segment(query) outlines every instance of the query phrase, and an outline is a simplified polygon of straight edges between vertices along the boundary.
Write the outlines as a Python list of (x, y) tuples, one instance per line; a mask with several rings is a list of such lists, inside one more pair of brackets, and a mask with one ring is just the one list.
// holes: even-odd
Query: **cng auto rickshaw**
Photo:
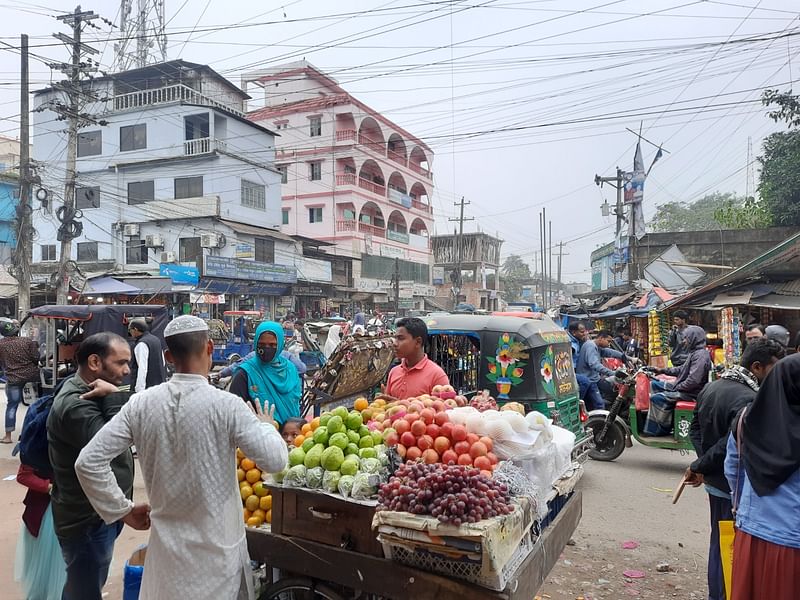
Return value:
[(487, 389), (500, 405), (510, 402), (520, 402), (528, 411), (535, 410), (553, 419), (556, 424), (573, 432), (577, 436), (573, 457), (583, 459), (591, 447), (591, 438), (584, 426), (585, 414), (582, 407), (574, 371), (568, 334), (546, 315), (532, 312), (532, 317), (455, 314), (441, 314), (424, 319), (428, 328), (429, 339), (427, 349), (428, 357), (444, 369), (457, 392), (468, 397)]
[(237, 311), (231, 311), (223, 312), (223, 318), (224, 328), (220, 331), (226, 339), (216, 339), (212, 359), (214, 365), (225, 364), (233, 364), (248, 354), (253, 350), (253, 337), (256, 327), (263, 318), (262, 312), (245, 310)]
[(40, 369), (41, 387), (46, 392), (55, 388), (59, 380), (75, 371), (77, 367), (74, 357), (78, 346), (88, 336), (101, 332), (113, 332), (129, 340), (128, 325), (132, 319), (143, 318), (148, 322), (151, 332), (163, 341), (164, 329), (169, 321), (169, 313), (166, 306), (158, 305), (45, 305), (31, 310), (22, 322), (38, 332), (38, 340), (42, 349), (44, 368)]

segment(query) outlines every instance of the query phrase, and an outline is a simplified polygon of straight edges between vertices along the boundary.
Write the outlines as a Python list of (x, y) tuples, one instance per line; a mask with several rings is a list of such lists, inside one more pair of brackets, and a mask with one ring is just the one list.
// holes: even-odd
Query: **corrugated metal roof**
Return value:
[(776, 294), (791, 296), (800, 296), (800, 279), (796, 279), (789, 281), (785, 282), (776, 284), (772, 284), (773, 289)]

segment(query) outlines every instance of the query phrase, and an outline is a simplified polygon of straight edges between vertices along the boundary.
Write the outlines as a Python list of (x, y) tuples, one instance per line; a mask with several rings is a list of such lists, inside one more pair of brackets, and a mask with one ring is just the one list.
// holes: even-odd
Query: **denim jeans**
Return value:
[(8, 433), (15, 431), (17, 409), (23, 398), (24, 384), (18, 385), (6, 384), (5, 392), (6, 396), (7, 404), (5, 416), (5, 432)]
[(120, 521), (111, 525), (100, 524), (91, 528), (80, 534), (68, 539), (59, 539), (67, 571), (67, 579), (61, 596), (62, 600), (102, 600), (102, 589), (107, 579), (109, 567), (112, 559), (115, 541), (122, 529), (124, 523)]

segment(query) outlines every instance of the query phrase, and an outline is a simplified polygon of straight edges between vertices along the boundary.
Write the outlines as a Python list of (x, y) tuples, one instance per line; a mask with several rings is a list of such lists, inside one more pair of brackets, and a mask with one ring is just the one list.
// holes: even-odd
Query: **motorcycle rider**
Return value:
[(706, 333), (700, 326), (687, 326), (684, 331), (684, 343), (687, 347), (689, 352), (686, 360), (681, 367), (675, 367), (667, 369), (655, 369), (655, 373), (677, 376), (676, 380), (670, 384), (655, 380), (651, 384), (651, 396), (647, 419), (643, 431), (643, 435), (654, 436), (669, 435), (672, 429), (672, 419), (675, 405), (679, 399), (684, 398), (691, 400), (696, 398), (707, 382), (709, 373), (713, 366), (708, 352), (706, 348)]
[(591, 382), (587, 376), (577, 372), (577, 359), (580, 349), (581, 341), (586, 337), (586, 330), (584, 324), (573, 320), (568, 326), (568, 334), (572, 350), (572, 360), (577, 382), (579, 387), (579, 399), (586, 401), (589, 397), (594, 407), (598, 404), (598, 398), (602, 400), (598, 389), (596, 383)]
[(625, 355), (621, 352), (609, 348), (613, 338), (611, 332), (604, 330), (599, 331), (595, 340), (588, 339), (583, 328), (584, 333), (577, 360), (576, 373), (587, 377), (590, 382), (596, 384), (597, 394), (592, 396), (593, 410), (605, 408), (605, 398), (613, 398), (616, 393), (613, 385), (604, 378), (615, 375), (615, 371), (606, 367), (602, 364), (601, 357), (611, 357), (626, 361)]
[(694, 487), (704, 484), (709, 497), (711, 517), (711, 533), (709, 545), (708, 574), (709, 600), (726, 600), (719, 543), (719, 521), (733, 519), (730, 489), (724, 473), (724, 465), (729, 432), (734, 428), (739, 412), (754, 401), (760, 384), (774, 366), (785, 354), (784, 349), (776, 342), (765, 337), (750, 340), (743, 353), (740, 364), (725, 371), (717, 380), (706, 385), (698, 396), (692, 422), (690, 426), (690, 436), (698, 457), (686, 471), (686, 482)]

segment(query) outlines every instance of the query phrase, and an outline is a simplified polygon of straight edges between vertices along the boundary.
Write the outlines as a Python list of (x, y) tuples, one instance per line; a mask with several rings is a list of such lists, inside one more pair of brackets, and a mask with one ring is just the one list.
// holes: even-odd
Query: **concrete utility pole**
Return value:
[(562, 241), (558, 243), (559, 249), (557, 264), (557, 278), (559, 289), (561, 288), (562, 282), (562, 256), (564, 256), (563, 250), (564, 242)]
[(29, 98), (28, 35), (22, 33), (21, 40), (20, 142), (20, 179), (19, 202), (17, 211), (16, 244), (13, 272), (18, 284), (17, 318), (22, 320), (30, 309), (30, 265), (32, 253), (31, 249), (33, 233), (31, 223), (31, 208), (30, 204), (31, 188), (30, 153), (29, 132), (30, 127)]
[(461, 272), (461, 267), (463, 259), (463, 225), (465, 221), (471, 221), (475, 219), (472, 217), (464, 218), (464, 206), (471, 204), (462, 197), (460, 201), (453, 204), (460, 207), (460, 217), (447, 219), (451, 222), (459, 222), (459, 229), (456, 241), (457, 245), (456, 250), (456, 261), (455, 276), (453, 279), (454, 310), (458, 303), (462, 285)]
[(549, 263), (548, 268), (549, 273), (548, 276), (548, 283), (550, 302), (551, 306), (553, 304), (554, 296), (553, 284), (552, 269), (552, 221), (548, 221), (548, 226), (549, 230), (548, 235), (548, 259)]
[(394, 300), (395, 318), (399, 317), (399, 306), (400, 284), (400, 276), (399, 257), (396, 257), (394, 263), (393, 285), (394, 291)]
[(61, 225), (59, 229), (60, 252), (56, 286), (57, 304), (66, 304), (70, 282), (68, 268), (72, 250), (72, 238), (77, 237), (75, 199), (78, 134), (79, 127), (84, 123), (105, 124), (92, 119), (88, 114), (81, 114), (80, 100), (85, 94), (81, 87), (83, 73), (96, 71), (96, 67), (92, 67), (82, 63), (83, 54), (98, 54), (97, 50), (81, 42), (81, 34), (84, 25), (100, 17), (91, 11), (82, 12), (79, 5), (73, 13), (57, 16), (59, 20), (72, 27), (73, 33), (72, 37), (59, 33), (53, 35), (71, 48), (71, 63), (55, 66), (67, 74), (69, 78), (66, 83), (54, 86), (65, 91), (69, 101), (68, 105), (51, 107), (68, 121), (67, 138), (66, 177), (64, 192), (64, 206), (58, 210), (64, 214), (57, 214)]
[(616, 217), (616, 224), (615, 237), (619, 237), (624, 220), (623, 201), (623, 197), (625, 181), (625, 173), (617, 166), (615, 177), (602, 177), (596, 174), (594, 180), (596, 184), (601, 187), (605, 182), (616, 188), (616, 207), (614, 212)]

